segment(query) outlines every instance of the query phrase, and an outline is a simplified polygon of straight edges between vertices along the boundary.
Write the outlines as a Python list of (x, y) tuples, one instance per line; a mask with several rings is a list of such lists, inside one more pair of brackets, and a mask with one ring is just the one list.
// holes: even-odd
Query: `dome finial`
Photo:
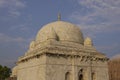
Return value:
[(62, 14), (58, 13), (58, 21), (62, 20), (61, 19), (61, 15)]

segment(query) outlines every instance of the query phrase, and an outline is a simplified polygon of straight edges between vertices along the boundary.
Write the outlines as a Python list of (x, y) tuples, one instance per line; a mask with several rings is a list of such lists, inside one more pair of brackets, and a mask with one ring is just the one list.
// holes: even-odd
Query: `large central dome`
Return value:
[(60, 41), (65, 41), (78, 43), (83, 44), (83, 40), (84, 42), (82, 33), (79, 28), (80, 27), (78, 27), (75, 25), (68, 22), (60, 21), (55, 21), (57, 22), (52, 22), (42, 27), (38, 33), (36, 37), (36, 41), (39, 42), (43, 42), (47, 40), (52, 39)]

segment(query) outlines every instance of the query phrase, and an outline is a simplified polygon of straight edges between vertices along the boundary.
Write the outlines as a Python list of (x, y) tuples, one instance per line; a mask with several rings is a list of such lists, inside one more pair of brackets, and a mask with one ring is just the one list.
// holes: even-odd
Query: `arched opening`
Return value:
[(78, 74), (78, 80), (83, 80), (83, 69), (80, 69), (79, 73)]
[(72, 76), (70, 72), (67, 72), (65, 75), (65, 80), (72, 80)]
[(79, 80), (83, 80), (83, 75), (81, 73), (79, 76)]
[(95, 73), (92, 73), (91, 76), (92, 80), (96, 80), (96, 78)]

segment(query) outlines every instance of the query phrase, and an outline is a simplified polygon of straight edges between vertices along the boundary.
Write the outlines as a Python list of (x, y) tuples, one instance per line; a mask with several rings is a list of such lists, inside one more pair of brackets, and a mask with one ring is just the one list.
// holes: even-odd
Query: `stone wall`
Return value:
[(109, 80), (108, 71), (108, 69), (107, 62), (98, 61), (97, 63), (97, 61), (93, 61), (91, 65), (91, 63), (88, 59), (88, 61), (81, 61), (81, 58), (79, 57), (69, 56), (65, 56), (55, 55), (57, 56), (53, 55), (55, 56), (49, 55), (47, 55), (46, 58), (46, 80), (65, 80), (65, 75), (67, 72), (71, 73), (71, 77), (72, 79), (70, 80), (78, 80), (79, 75), (79, 71), (82, 69), (83, 70), (82, 75), (83, 73), (83, 79), (86, 80), (91, 80), (91, 78), (92, 74), (90, 73), (94, 73), (95, 75), (95, 79), (92, 80)]
[[(91, 60), (90, 56), (77, 54), (76, 55), (72, 54), (65, 54), (49, 53), (44, 53), (44, 54), (40, 56), (36, 56), (25, 60), (21, 62), (19, 62), (17, 66), (18, 66), (17, 69), (18, 70), (16, 74), (17, 74), (17, 80), (66, 80), (66, 74), (69, 73), (70, 79), (68, 80), (78, 80), (81, 74), (82, 75), (84, 80), (108, 80), (108, 70), (107, 61), (99, 60), (91, 61)], [(95, 79), (91, 79), (92, 75), (94, 77), (94, 78)], [(95, 74), (94, 76), (92, 74), (94, 73)], [(83, 54), (82, 51), (81, 54)], [(86, 54), (88, 53), (83, 53)]]
[(18, 64), (18, 71), (17, 76), (17, 80), (46, 80), (45, 77), (46, 79), (45, 75), (46, 69), (46, 58), (43, 54), (43, 56), (30, 59), (29, 60)]
[(109, 63), (109, 72), (110, 80), (120, 80), (120, 59), (112, 59), (114, 60), (110, 60)]

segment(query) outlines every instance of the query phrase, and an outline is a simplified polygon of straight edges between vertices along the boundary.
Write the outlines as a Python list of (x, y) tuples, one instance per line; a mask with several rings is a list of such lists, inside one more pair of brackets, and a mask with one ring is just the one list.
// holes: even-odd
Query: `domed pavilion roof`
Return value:
[(88, 38), (85, 40), (84, 41), (83, 35), (79, 27), (71, 23), (63, 21), (60, 21), (60, 18), (58, 21), (52, 22), (45, 25), (39, 30), (36, 36), (35, 40), (30, 43), (30, 47), (26, 53), (25, 54), (25, 55), (19, 58), (18, 62), (25, 61), (27, 58), (27, 60), (33, 58), (46, 54), (69, 55), (79, 55), (77, 56), (84, 55), (89, 55), (90, 57), (91, 53), (97, 57), (97, 55), (100, 59), (101, 57), (105, 58), (107, 57), (102, 54), (98, 54), (98, 52), (92, 45), (92, 40), (89, 38)]
[(81, 31), (80, 31), (79, 27), (78, 27), (75, 25), (71, 23), (63, 21), (54, 21), (56, 22), (52, 22), (42, 27), (39, 31), (36, 37), (36, 41), (39, 42), (43, 42), (49, 39), (52, 39), (60, 41), (65, 41), (78, 43), (83, 44), (84, 42), (83, 36)]

